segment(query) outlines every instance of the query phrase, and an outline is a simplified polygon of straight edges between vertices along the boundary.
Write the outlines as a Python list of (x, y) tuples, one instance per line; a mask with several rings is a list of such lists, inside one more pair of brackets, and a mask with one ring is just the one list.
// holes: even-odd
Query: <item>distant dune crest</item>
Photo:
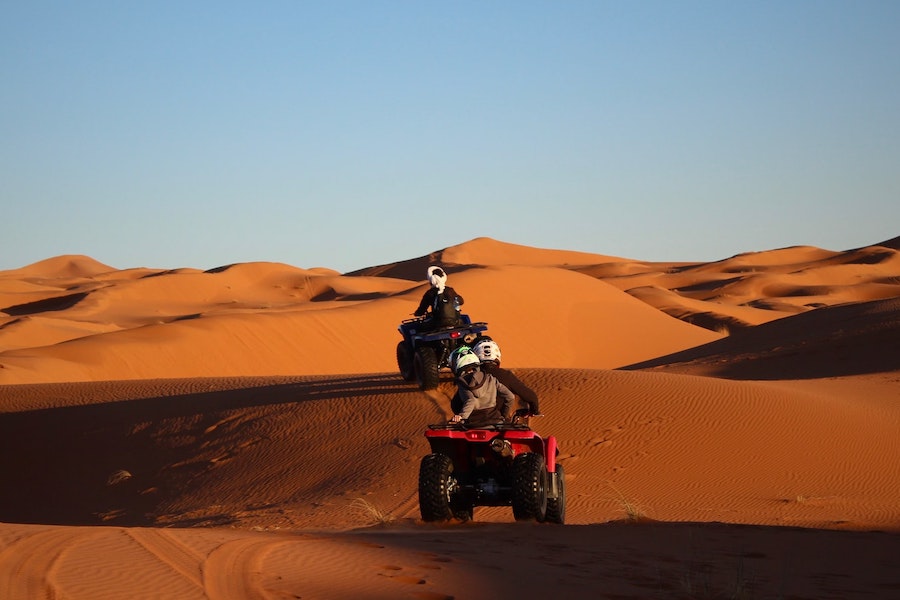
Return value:
[(397, 324), (412, 313), (425, 286), (424, 273), (429, 264), (442, 264), (466, 301), (465, 310), (478, 320), (488, 321), (491, 329), (521, 366), (556, 368), (613, 368), (655, 360), (707, 344), (741, 331), (825, 307), (900, 297), (900, 253), (887, 243), (841, 252), (801, 246), (748, 253), (709, 263), (657, 263), (571, 251), (534, 248), (481, 237), (421, 257), (344, 274), (324, 268), (304, 269), (273, 262), (238, 263), (207, 270), (115, 269), (82, 255), (59, 256), (1, 274), (0, 383), (199, 377), (363, 373), (392, 371)]

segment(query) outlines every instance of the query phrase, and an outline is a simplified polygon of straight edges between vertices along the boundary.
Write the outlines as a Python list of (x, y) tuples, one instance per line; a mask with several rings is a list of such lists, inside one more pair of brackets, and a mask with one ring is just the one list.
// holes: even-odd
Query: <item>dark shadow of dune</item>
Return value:
[(194, 320), (202, 317), (204, 315), (201, 313), (191, 313), (193, 314), (188, 314), (177, 316), (171, 319), (172, 322), (191, 320)]
[(750, 323), (738, 318), (709, 311), (700, 312), (677, 308), (663, 310), (666, 314), (690, 324), (710, 330), (718, 332), (726, 330), (732, 332), (753, 326)]
[(422, 258), (396, 263), (387, 264), (378, 266), (365, 268), (345, 273), (346, 276), (356, 276), (383, 277), (400, 279), (412, 281), (424, 281), (427, 268), (434, 262), (428, 257), (422, 257)]
[(239, 265), (241, 263), (236, 263), (232, 264), (224, 265), (205, 270), (203, 273), (210, 274), (215, 274), (224, 272), (230, 269)]
[[(613, 598), (623, 600), (725, 598), (894, 598), (900, 593), (896, 570), (900, 565), (900, 536), (895, 532), (868, 532), (716, 523), (620, 522), (585, 525), (488, 524), (473, 522), (451, 526), (408, 524), (336, 535), (378, 547), (397, 547), (428, 557), (435, 563), (460, 575), (456, 579), (478, 587), (479, 597), (512, 596), (510, 581), (515, 581), (514, 589), (530, 597)], [(510, 559), (508, 548), (527, 548)], [(502, 571), (503, 577), (490, 575)]]
[(383, 292), (372, 292), (353, 294), (340, 295), (333, 289), (329, 289), (310, 298), (311, 302), (334, 301), (359, 301), (374, 300), (389, 297), (395, 294)]
[[(785, 313), (801, 313), (808, 310), (806, 307), (793, 304), (792, 303), (780, 300), (775, 296), (770, 298), (762, 298), (753, 300), (746, 303), (746, 306), (763, 310), (767, 310)], [(783, 297), (791, 297), (791, 292), (784, 292)]]
[(893, 249), (896, 250), (900, 250), (900, 236), (879, 243), (874, 245)]
[(0, 311), (12, 316), (21, 316), (44, 312), (65, 310), (74, 306), (88, 296), (88, 292), (79, 292), (79, 293), (64, 295), (16, 305), (1, 309)]
[[(203, 474), (210, 466), (197, 458), (213, 444), (226, 445), (242, 438), (226, 437), (224, 423), (243, 420), (260, 407), (275, 409), (267, 413), (289, 414), (291, 405), (353, 397), (363, 407), (375, 402), (372, 397), (393, 394), (408, 394), (413, 403), (419, 388), (402, 382), (395, 373), (344, 377), (268, 378), (161, 380), (142, 382), (106, 382), (7, 386), (5, 393), (51, 397), (93, 398), (94, 404), (6, 413), (0, 413), (0, 479), (3, 483), (0, 522), (82, 525), (110, 524), (132, 526), (150, 526), (167, 500), (188, 493), (186, 486), (201, 485)], [(170, 392), (193, 388), (212, 391)], [(280, 379), (285, 382), (274, 385), (261, 385)], [(334, 427), (347, 427), (336, 421)]]
[(168, 269), (155, 272), (149, 273), (139, 278), (142, 279), (146, 279), (171, 275), (175, 275), (179, 274), (180, 269)]
[(708, 292), (716, 290), (744, 280), (744, 277), (732, 277), (718, 280), (712, 280), (681, 287), (675, 288), (672, 291), (682, 294), (690, 294), (696, 292)]
[(846, 264), (865, 265), (879, 264), (893, 258), (897, 252), (889, 251), (883, 251), (872, 248), (862, 250), (851, 252)]
[(345, 275), (351, 276), (387, 277), (418, 282), (424, 282), (428, 266), (439, 265), (450, 275), (474, 268), (484, 268), (479, 265), (465, 265), (444, 263), (442, 259), (442, 250), (416, 259), (366, 268), (346, 273)]
[(676, 372), (680, 367), (698, 369), (713, 376), (742, 380), (800, 379), (865, 374), (900, 370), (900, 298), (854, 303), (816, 309), (756, 326), (738, 329), (728, 337), (714, 342), (654, 359), (621, 367), (626, 370), (666, 368)]

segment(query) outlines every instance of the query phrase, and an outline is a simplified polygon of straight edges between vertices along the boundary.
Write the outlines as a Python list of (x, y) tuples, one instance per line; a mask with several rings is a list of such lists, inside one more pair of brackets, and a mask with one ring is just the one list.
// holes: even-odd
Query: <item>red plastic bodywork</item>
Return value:
[(454, 429), (430, 429), (424, 433), (433, 451), (446, 454), (452, 458), (457, 465), (466, 465), (470, 454), (488, 456), (491, 441), (497, 438), (505, 439), (510, 442), (514, 456), (526, 452), (534, 452), (544, 456), (548, 473), (556, 472), (557, 439), (553, 435), (544, 440), (533, 430), (497, 430), (475, 429), (470, 430)]

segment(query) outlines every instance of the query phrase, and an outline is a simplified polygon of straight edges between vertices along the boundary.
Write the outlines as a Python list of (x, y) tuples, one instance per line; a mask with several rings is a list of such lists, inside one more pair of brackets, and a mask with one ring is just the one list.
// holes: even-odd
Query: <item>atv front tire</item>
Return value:
[(419, 479), (419, 506), (422, 519), (427, 522), (446, 521), (454, 517), (454, 512), (451, 500), (452, 495), (457, 485), (456, 479), (453, 475), (453, 464), (451, 459), (444, 454), (434, 453), (423, 457), (420, 464)]
[(403, 380), (409, 382), (416, 379), (412, 348), (407, 341), (402, 341), (397, 344), (396, 355), (399, 372)]
[(421, 346), (416, 349), (414, 363), (415, 375), (421, 389), (426, 390), (438, 388), (439, 383), (439, 368), (437, 356), (434, 349), (429, 346)]
[(515, 519), (520, 521), (533, 519), (540, 522), (546, 519), (548, 504), (546, 485), (548, 476), (543, 456), (536, 453), (531, 452), (517, 455), (513, 463), (513, 475), (512, 506)]

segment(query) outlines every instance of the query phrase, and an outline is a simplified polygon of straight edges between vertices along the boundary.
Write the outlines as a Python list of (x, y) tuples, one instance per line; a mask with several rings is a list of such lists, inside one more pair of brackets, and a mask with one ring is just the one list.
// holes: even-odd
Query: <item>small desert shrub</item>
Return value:
[(356, 498), (351, 502), (350, 507), (353, 513), (369, 523), (376, 524), (386, 524), (391, 522), (395, 519), (389, 514), (384, 512), (374, 505), (363, 498)]
[(627, 497), (610, 482), (606, 483), (613, 491), (615, 495), (613, 499), (620, 504), (621, 510), (625, 513), (627, 521), (632, 522), (637, 522), (647, 520), (648, 518), (645, 512), (639, 504), (632, 499)]

